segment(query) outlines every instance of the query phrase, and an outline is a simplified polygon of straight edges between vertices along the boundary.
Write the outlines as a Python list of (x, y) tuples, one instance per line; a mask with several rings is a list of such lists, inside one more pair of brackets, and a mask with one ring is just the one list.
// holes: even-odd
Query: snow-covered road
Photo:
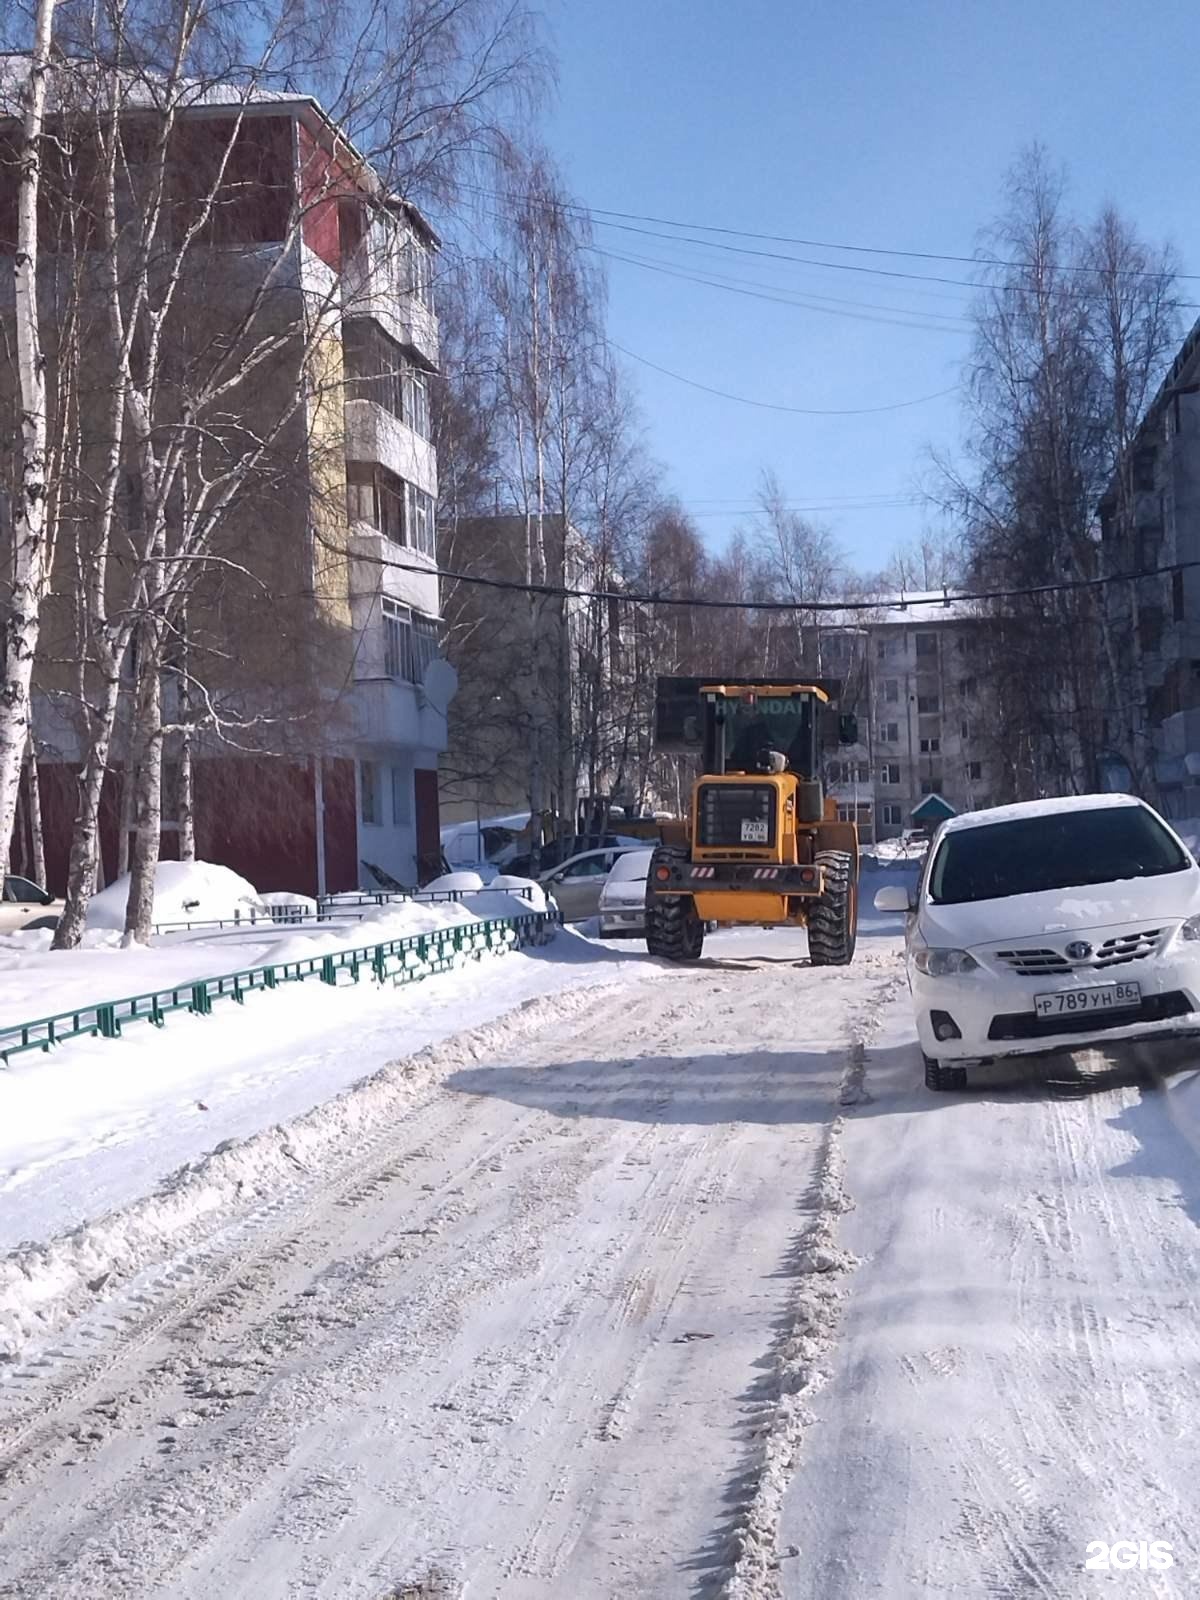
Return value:
[[(503, 1019), (450, 1039), (297, 1124), (269, 1148), (276, 1180), (243, 1202), (236, 1165), (224, 1174), (224, 1205), (197, 1218), (186, 1251), (96, 1294), (85, 1314), (0, 1372), (0, 1594), (14, 1600), (127, 1596), (452, 1600), (833, 1599), (854, 1596), (1190, 1596), (1200, 1591), (1195, 1521), (1200, 1435), (1200, 1160), (1191, 1142), (1198, 1083), (1078, 1082), (1079, 1062), (1055, 1085), (1023, 1072), (961, 1097), (924, 1091), (895, 940), (867, 938), (851, 970), (808, 970), (797, 935), (714, 940), (708, 963), (649, 978), (631, 961), (606, 988), (543, 995)], [(1164, 1572), (1082, 1570), (1088, 1541), (1167, 1540), (1174, 1564)]]

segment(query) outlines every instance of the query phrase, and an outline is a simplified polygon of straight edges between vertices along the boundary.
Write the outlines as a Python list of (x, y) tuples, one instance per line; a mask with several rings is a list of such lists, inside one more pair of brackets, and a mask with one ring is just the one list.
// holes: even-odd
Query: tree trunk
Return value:
[(177, 796), (177, 819), (179, 835), (179, 855), (181, 861), (194, 862), (196, 858), (194, 815), (194, 792), (191, 729), (186, 723), (182, 731)]
[(42, 141), (55, 0), (38, 0), (28, 78), (23, 95), (14, 265), (16, 343), (21, 431), (21, 481), (13, 514), (13, 583), (6, 610), (3, 677), (0, 687), (0, 840), (7, 855), (28, 740), (31, 678), (40, 625), (40, 610), (48, 580), (47, 453), (46, 383), (37, 292), (38, 258), (38, 221)]
[(87, 911), (97, 880), (100, 851), (99, 816), (104, 781), (107, 771), (119, 689), (119, 681), (115, 677), (106, 686), (104, 701), (97, 715), (79, 779), (79, 801), (72, 834), (65, 908), (55, 931), (52, 948), (56, 950), (73, 949), (79, 945), (86, 923)]
[(137, 770), (135, 790), (135, 819), (129, 892), (125, 921), (125, 937), (128, 942), (147, 943), (152, 932), (156, 871), (160, 850), (161, 829), (162, 717), (161, 687), (156, 650), (148, 650), (139, 665), (135, 735)]
[(31, 741), (27, 769), (27, 801), (29, 825), (30, 855), (30, 875), (40, 887), (46, 888), (46, 870), (45, 847), (40, 796), (40, 781), (36, 750)]
[(119, 810), (119, 828), (117, 870), (118, 877), (128, 874), (130, 867), (130, 844), (134, 823), (134, 802), (136, 771), (131, 748), (127, 755), (122, 770)]

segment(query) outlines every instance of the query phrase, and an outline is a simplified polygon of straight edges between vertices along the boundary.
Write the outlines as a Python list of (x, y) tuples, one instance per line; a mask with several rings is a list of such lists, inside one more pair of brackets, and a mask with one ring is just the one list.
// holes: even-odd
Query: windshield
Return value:
[(609, 875), (609, 882), (635, 881), (647, 877), (650, 863), (653, 854), (653, 850), (638, 850), (628, 852), (618, 857)]
[(724, 732), (727, 770), (752, 772), (764, 770), (759, 761), (764, 750), (773, 749), (785, 755), (789, 769), (805, 777), (813, 778), (812, 699), (808, 696), (759, 698), (752, 704), (745, 700), (731, 699), (724, 704)]
[(1191, 862), (1153, 813), (1137, 805), (1111, 808), (1085, 809), (1022, 818), (949, 832), (939, 846), (930, 871), (928, 897), (934, 904), (957, 904), (1185, 871)]

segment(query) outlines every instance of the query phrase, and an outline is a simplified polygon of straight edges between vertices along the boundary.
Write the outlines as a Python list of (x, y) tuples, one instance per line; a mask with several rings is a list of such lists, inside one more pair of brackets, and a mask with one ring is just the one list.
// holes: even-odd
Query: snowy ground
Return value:
[[(81, 1182), (121, 1213), (24, 1264), (76, 1274), (92, 1250), (69, 1320), (0, 1369), (0, 1593), (15, 1600), (137, 1596), (445, 1600), (850, 1599), (1138, 1596), (1170, 1600), (1200, 1593), (1195, 1523), (1200, 1311), (1200, 1078), (1185, 1055), (1061, 1060), (1005, 1072), (965, 1096), (924, 1091), (895, 935), (873, 919), (851, 970), (809, 970), (801, 934), (717, 935), (703, 964), (678, 971), (564, 934), (544, 953), (503, 958), (402, 992), (345, 992), (346, 1013), (296, 1061), (306, 1019), (289, 1015), (253, 1063), (241, 1065), (216, 1016), (192, 1024), (229, 1099), (219, 1126), (176, 1084), (144, 1128), (86, 1148), (86, 1109), (75, 1161), (56, 1157), (3, 1193), (0, 1219), (22, 1190), (68, 1217)], [(1089, 1541), (1167, 1541), (1169, 1570), (1084, 1571)], [(143, 1197), (187, 1128), (192, 1166), (150, 1202)], [(345, 1087), (387, 1058), (399, 1062), (355, 1089)], [(226, 1133), (253, 1138), (199, 1160)]]

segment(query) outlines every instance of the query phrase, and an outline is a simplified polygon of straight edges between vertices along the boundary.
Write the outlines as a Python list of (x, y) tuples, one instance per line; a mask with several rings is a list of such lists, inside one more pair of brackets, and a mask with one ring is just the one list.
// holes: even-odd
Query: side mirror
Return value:
[(903, 885), (888, 885), (879, 889), (874, 898), (874, 910), (884, 913), (892, 913), (907, 914), (915, 908), (915, 895)]
[(840, 715), (838, 722), (838, 743), (844, 745), (856, 745), (859, 741), (859, 731), (857, 717), (852, 713)]
[(53, 905), (55, 896), (43, 889), (41, 892), (41, 903), (46, 906)]

